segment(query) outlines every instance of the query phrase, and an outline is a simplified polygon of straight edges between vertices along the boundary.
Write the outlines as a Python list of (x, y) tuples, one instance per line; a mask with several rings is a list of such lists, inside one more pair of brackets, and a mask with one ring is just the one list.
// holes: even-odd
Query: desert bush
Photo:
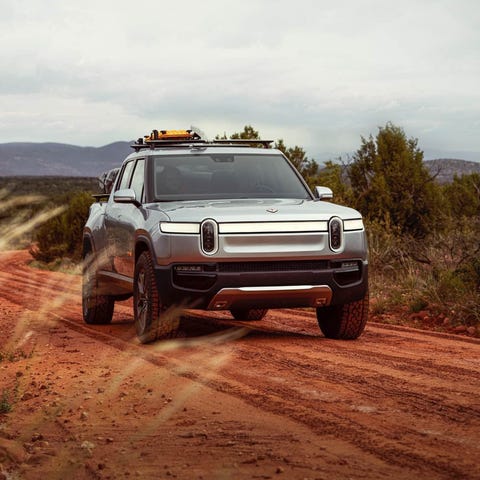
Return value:
[(95, 178), (73, 177), (0, 177), (0, 230), (2, 234), (0, 240), (0, 249), (18, 249), (28, 248), (34, 240), (38, 225), (57, 213), (59, 205), (66, 205), (73, 192), (83, 191), (92, 193), (98, 191), (98, 183)]
[(388, 218), (384, 220), (366, 220), (366, 227), (369, 249), (371, 267), (377, 271), (382, 271), (384, 274), (386, 270), (394, 271), (399, 267), (403, 265), (408, 254), (408, 245), (410, 238), (406, 235), (402, 235), (398, 227), (392, 224)]
[(69, 258), (75, 261), (81, 259), (82, 241), (82, 233), (83, 227), (88, 217), (89, 209), (93, 199), (89, 193), (85, 192), (78, 192), (69, 197), (66, 203), (66, 210), (60, 215), (52, 218), (39, 227), (35, 235), (35, 243), (29, 251), (35, 259), (44, 262), (51, 262), (58, 258)]
[(480, 174), (476, 173), (458, 176), (456, 175), (451, 183), (444, 186), (443, 191), (445, 197), (448, 202), (450, 213), (453, 216), (457, 216), (460, 212), (463, 216), (478, 217), (480, 214)]
[(410, 312), (417, 312), (427, 309), (450, 320), (452, 324), (471, 326), (480, 324), (480, 225), (480, 219), (471, 217), (450, 218), (446, 227), (432, 232), (425, 239), (417, 239), (412, 236), (399, 233), (396, 228), (388, 224), (377, 222), (367, 222), (367, 230), (370, 244), (371, 286), (373, 313), (384, 313), (390, 310), (407, 307)]

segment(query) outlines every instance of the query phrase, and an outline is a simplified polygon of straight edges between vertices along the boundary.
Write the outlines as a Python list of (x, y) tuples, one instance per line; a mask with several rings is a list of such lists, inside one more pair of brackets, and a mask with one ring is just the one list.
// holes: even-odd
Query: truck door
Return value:
[[(138, 206), (130, 203), (115, 203), (112, 194), (106, 209), (105, 223), (107, 232), (107, 239), (109, 251), (112, 258), (114, 271), (119, 274), (133, 278), (134, 270), (134, 261), (135, 233), (138, 228), (142, 228), (142, 222), (144, 222), (144, 211), (142, 205)], [(135, 191), (136, 200), (143, 204), (144, 200), (144, 171), (145, 159), (137, 159), (126, 163), (120, 174), (121, 176), (115, 190), (116, 191), (127, 189), (131, 189)]]

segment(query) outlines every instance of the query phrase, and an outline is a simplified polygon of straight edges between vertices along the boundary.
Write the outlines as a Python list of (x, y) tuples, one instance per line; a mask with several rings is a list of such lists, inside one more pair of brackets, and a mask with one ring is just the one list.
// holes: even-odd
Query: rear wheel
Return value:
[(256, 321), (260, 320), (265, 316), (269, 309), (231, 309), (230, 311), (232, 315), (236, 320), (251, 321)]
[(98, 281), (97, 277), (98, 267), (94, 254), (89, 251), (85, 256), (83, 261), (82, 284), (82, 308), (84, 321), (88, 324), (109, 324), (112, 320), (114, 308), (114, 298), (109, 295), (98, 295)]
[(134, 315), (136, 331), (139, 338), (142, 343), (148, 343), (160, 338), (170, 338), (176, 335), (179, 324), (179, 315), (167, 310), (166, 306), (162, 303), (156, 282), (153, 261), (148, 251), (141, 253), (136, 264), (134, 278)]
[(367, 322), (368, 314), (369, 297), (368, 291), (364, 298), (356, 301), (336, 306), (321, 307), (316, 309), (317, 319), (320, 328), (325, 337), (333, 339), (339, 339), (350, 340), (358, 338), (362, 333)]

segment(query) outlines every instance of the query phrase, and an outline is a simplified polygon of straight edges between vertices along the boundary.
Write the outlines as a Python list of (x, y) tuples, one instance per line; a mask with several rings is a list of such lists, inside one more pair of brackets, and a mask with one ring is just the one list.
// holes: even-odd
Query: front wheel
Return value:
[(114, 308), (114, 298), (111, 296), (98, 294), (97, 265), (94, 254), (89, 251), (84, 257), (82, 269), (82, 308), (84, 321), (88, 324), (109, 324), (112, 320)]
[(136, 331), (139, 338), (142, 343), (148, 343), (160, 338), (170, 338), (176, 335), (179, 324), (179, 315), (175, 315), (173, 311), (167, 311), (166, 306), (162, 303), (160, 295), (157, 287), (153, 262), (150, 253), (146, 251), (141, 254), (136, 264), (134, 278), (134, 316)]
[(256, 321), (260, 320), (265, 316), (269, 309), (231, 309), (230, 311), (232, 315), (236, 320), (251, 321)]
[(336, 339), (352, 340), (358, 338), (362, 333), (366, 324), (368, 316), (369, 297), (368, 293), (360, 300), (340, 305), (316, 308), (317, 321), (322, 332), (327, 338)]

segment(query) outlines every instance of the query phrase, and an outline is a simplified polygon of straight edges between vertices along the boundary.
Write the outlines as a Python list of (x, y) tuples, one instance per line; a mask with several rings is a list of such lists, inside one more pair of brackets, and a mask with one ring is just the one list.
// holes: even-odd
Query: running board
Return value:
[(102, 295), (127, 295), (133, 293), (133, 279), (124, 275), (119, 274), (115, 272), (100, 270), (98, 273), (98, 285), (97, 294)]

